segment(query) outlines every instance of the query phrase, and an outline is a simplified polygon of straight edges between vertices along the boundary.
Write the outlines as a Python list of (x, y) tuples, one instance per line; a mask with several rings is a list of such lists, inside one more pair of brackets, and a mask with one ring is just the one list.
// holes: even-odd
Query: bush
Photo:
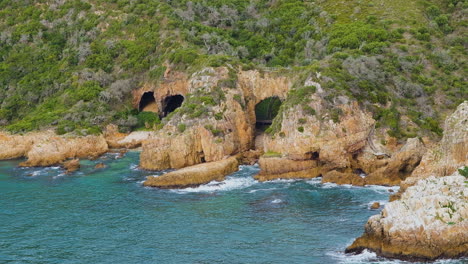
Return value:
[(302, 133), (304, 132), (304, 127), (300, 126), (302, 127), (298, 127), (298, 131)]
[(151, 128), (155, 125), (159, 124), (160, 123), (160, 119), (158, 115), (156, 113), (152, 112), (140, 112), (137, 116), (138, 124), (137, 122), (137, 127), (140, 128)]
[(180, 123), (177, 128), (179, 129), (177, 130), (181, 133), (183, 133), (186, 129), (186, 125), (184, 123)]

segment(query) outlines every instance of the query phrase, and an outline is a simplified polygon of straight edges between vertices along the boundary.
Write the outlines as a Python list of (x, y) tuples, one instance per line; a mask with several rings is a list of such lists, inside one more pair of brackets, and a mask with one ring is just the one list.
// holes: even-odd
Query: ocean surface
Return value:
[[(122, 159), (117, 159), (117, 154), (107, 154), (96, 161), (82, 161), (82, 170), (66, 176), (60, 168), (17, 168), (19, 161), (0, 161), (0, 263), (247, 263), (405, 263), (400, 261), (376, 257), (375, 253), (367, 252), (357, 255), (346, 255), (342, 252), (355, 238), (362, 234), (364, 225), (368, 217), (380, 211), (368, 209), (374, 200), (384, 204), (388, 199), (390, 188), (377, 186), (363, 187), (339, 186), (332, 184), (321, 184), (319, 179), (304, 181), (279, 180), (260, 184), (251, 177), (260, 170), (255, 166), (242, 166), (239, 171), (227, 177), (225, 181), (182, 190), (163, 190), (143, 187), (141, 183), (145, 177), (156, 173), (138, 169), (138, 152), (129, 152)], [(435, 263), (468, 263), (462, 260), (444, 260)], [(104, 169), (94, 169), (95, 163), (104, 162), (108, 167)]]

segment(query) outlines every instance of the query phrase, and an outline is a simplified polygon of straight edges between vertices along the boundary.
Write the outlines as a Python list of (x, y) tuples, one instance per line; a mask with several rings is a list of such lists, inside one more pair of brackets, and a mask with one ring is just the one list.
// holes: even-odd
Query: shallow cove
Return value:
[[(0, 262), (15, 263), (287, 263), (403, 263), (398, 261), (379, 258), (368, 252), (354, 256), (348, 256), (342, 253), (347, 245), (362, 233), (364, 224), (369, 216), (377, 213), (368, 209), (373, 200), (385, 203), (389, 194), (387, 187), (341, 187), (331, 184), (322, 185), (318, 179), (309, 181), (278, 181), (259, 183), (250, 177), (259, 170), (254, 166), (245, 166), (221, 183), (211, 183), (200, 187), (181, 190), (162, 190), (142, 187), (141, 182), (147, 176), (155, 173), (137, 170), (138, 153), (131, 152), (121, 159), (115, 159), (117, 154), (107, 154), (99, 160), (82, 162), (81, 171), (65, 176), (60, 168), (17, 168), (18, 161), (0, 161)], [(94, 165), (101, 162), (107, 165), (107, 169), (94, 169)], [(459, 260), (442, 263), (464, 263)]]

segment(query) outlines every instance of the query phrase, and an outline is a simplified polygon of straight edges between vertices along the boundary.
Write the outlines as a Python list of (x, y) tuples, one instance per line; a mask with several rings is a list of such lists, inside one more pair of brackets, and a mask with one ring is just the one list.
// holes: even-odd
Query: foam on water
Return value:
[(409, 263), (404, 261), (387, 259), (378, 257), (376, 253), (368, 251), (369, 250), (364, 250), (362, 253), (358, 254), (345, 254), (344, 252), (340, 251), (332, 252), (328, 252), (327, 255), (332, 257), (332, 258), (336, 259), (337, 263), (356, 264), (363, 263), (388, 264), (405, 263)]
[(197, 187), (173, 190), (170, 190), (177, 193), (206, 193), (224, 191), (228, 191), (247, 188), (259, 182), (250, 177), (236, 177), (230, 176), (232, 177), (228, 177), (223, 181), (219, 182), (217, 181), (213, 181), (207, 184), (201, 185)]
[(282, 202), (282, 200), (280, 199), (274, 199), (274, 200), (270, 202), (273, 204), (277, 204)]

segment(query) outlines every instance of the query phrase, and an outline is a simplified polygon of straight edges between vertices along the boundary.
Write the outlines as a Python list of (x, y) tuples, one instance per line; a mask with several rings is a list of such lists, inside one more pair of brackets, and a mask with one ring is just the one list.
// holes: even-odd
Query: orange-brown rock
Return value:
[(277, 179), (291, 179), (310, 178), (314, 178), (320, 176), (321, 170), (316, 160), (294, 160), (286, 158), (278, 157), (260, 157), (258, 162), (261, 169), (260, 173), (254, 177), (256, 179), (260, 181), (265, 181)]
[(142, 145), (142, 142), (150, 138), (155, 134), (151, 131), (135, 131), (128, 134), (118, 132), (118, 129), (116, 125), (108, 125), (104, 133), (104, 136), (109, 147), (110, 148), (124, 148), (131, 149), (139, 147)]
[(443, 136), (440, 142), (434, 147), (429, 150), (423, 157), (420, 164), (406, 181), (402, 183), (402, 190), (414, 184), (419, 180), (433, 175), (438, 176), (442, 176), (449, 175), (456, 171), (459, 167), (468, 166), (468, 101), (465, 101), (458, 106), (455, 112), (445, 120)]
[(243, 164), (249, 165), (253, 165), (258, 162), (259, 159), (262, 154), (263, 156), (263, 152), (260, 150), (250, 150), (242, 153), (241, 162)]
[(392, 157), (385, 160), (386, 164), (365, 177), (366, 184), (377, 185), (398, 185), (401, 181), (406, 179), (420, 163), (422, 157), (426, 151), (426, 149), (422, 142), (417, 138), (410, 138), (404, 146), (398, 151), (392, 155)]
[(161, 176), (149, 176), (144, 183), (144, 186), (163, 188), (184, 188), (202, 185), (214, 181), (222, 181), (226, 175), (230, 174), (237, 171), (239, 163), (237, 157), (231, 157), (229, 158), (217, 161), (200, 164), (188, 167), (167, 173)]
[[(213, 112), (224, 113), (221, 119), (210, 116), (203, 118), (190, 118), (185, 115), (175, 115), (165, 124), (164, 128), (158, 131), (149, 139), (143, 142), (140, 158), (140, 166), (145, 169), (158, 170), (173, 168), (177, 169), (201, 163), (221, 160), (229, 156), (248, 151), (253, 144), (253, 125), (240, 102), (235, 98), (239, 98), (239, 90), (227, 88), (222, 88), (226, 99), (218, 105), (211, 107)], [(217, 89), (218, 82), (227, 77), (227, 72), (226, 68), (213, 69), (209, 68), (193, 75), (187, 83), (189, 92), (194, 92), (198, 89)], [(181, 124), (187, 127), (182, 131), (178, 130)], [(222, 131), (216, 135), (212, 131)], [(229, 109), (229, 111), (222, 110)]]
[(354, 173), (345, 173), (334, 170), (324, 174), (322, 178), (322, 183), (326, 183), (329, 182), (338, 184), (342, 185), (343, 184), (350, 184), (358, 186), (362, 186), (365, 185), (365, 179), (360, 176)]
[(6, 133), (0, 132), (0, 160), (13, 159), (18, 158), (25, 157), (32, 147), (35, 142), (45, 140), (46, 138), (54, 136), (55, 134), (51, 132), (41, 132), (29, 133), (25, 135), (14, 135)]
[(69, 158), (91, 158), (100, 156), (108, 150), (108, 147), (104, 137), (100, 136), (72, 137), (54, 136), (49, 135), (49, 136), (41, 138), (41, 137), (34, 138), (34, 142), (29, 151), (25, 154), (28, 159), (24, 162), (20, 163), (20, 166), (49, 166), (57, 164)]
[(80, 167), (80, 160), (78, 159), (74, 159), (70, 160), (63, 162), (63, 167), (66, 171), (67, 175), (69, 173), (71, 173), (79, 169)]
[(370, 210), (371, 209), (375, 210), (380, 208), (380, 203), (379, 202), (375, 202), (370, 206)]
[(107, 168), (105, 167), (107, 166), (103, 163), (97, 163), (94, 168), (97, 169)]

